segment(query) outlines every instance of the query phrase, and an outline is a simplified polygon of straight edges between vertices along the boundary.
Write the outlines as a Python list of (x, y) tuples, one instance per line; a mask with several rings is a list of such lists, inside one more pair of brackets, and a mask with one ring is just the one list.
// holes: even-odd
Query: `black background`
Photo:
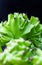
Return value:
[(0, 21), (2, 21), (3, 19), (3, 21), (7, 19), (8, 14), (11, 13), (17, 12), (26, 13), (29, 17), (30, 18), (32, 16), (40, 17), (39, 18), (42, 24), (42, 0), (0, 0)]

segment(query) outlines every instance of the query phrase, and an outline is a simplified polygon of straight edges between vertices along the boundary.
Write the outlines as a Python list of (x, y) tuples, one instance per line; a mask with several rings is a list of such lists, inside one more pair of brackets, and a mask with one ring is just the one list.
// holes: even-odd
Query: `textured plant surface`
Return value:
[[(26, 14), (22, 13), (24, 14), (20, 13), (15, 13), (13, 14), (9, 14), (8, 16), (8, 20), (0, 23), (0, 65), (42, 65), (42, 24), (40, 24), (40, 22), (38, 18), (33, 16), (29, 19)], [(6, 45), (6, 48), (4, 50), (3, 52), (2, 46), (3, 46)]]

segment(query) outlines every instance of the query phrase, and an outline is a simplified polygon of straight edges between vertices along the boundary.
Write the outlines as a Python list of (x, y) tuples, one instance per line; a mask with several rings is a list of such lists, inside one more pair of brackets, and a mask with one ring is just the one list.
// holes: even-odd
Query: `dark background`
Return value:
[[(32, 15), (33, 16), (39, 17), (40, 21), (41, 21), (42, 21), (42, 0), (0, 0), (0, 21), (2, 21), (6, 20), (9, 13), (19, 12), (24, 13), (26, 13), (29, 17), (29, 19)], [(41, 22), (41, 23), (42, 23), (42, 22)]]

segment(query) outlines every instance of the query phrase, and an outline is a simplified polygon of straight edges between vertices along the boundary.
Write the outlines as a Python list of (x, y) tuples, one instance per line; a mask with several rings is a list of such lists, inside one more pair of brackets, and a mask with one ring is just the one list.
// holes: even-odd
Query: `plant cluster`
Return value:
[[(15, 13), (13, 14), (9, 14), (8, 16), (8, 20), (0, 23), (0, 65), (42, 65), (42, 24), (40, 24), (40, 22), (38, 18), (33, 16), (31, 16), (30, 20), (27, 15), (23, 13), (24, 14), (20, 13)], [(3, 52), (2, 46), (5, 46), (6, 44), (6, 48), (4, 50)]]

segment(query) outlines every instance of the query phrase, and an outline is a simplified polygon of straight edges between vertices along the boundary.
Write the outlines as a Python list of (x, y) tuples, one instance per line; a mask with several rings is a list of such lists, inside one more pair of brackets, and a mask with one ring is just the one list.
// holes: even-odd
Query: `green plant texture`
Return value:
[[(9, 14), (8, 16), (8, 20), (5, 21), (0, 23), (0, 65), (42, 65), (42, 24), (40, 24), (40, 22), (38, 18), (33, 16), (31, 16), (30, 20), (27, 15), (24, 13), (15, 13), (13, 14)], [(6, 44), (6, 48), (4, 50), (3, 52), (2, 46), (5, 46)]]

